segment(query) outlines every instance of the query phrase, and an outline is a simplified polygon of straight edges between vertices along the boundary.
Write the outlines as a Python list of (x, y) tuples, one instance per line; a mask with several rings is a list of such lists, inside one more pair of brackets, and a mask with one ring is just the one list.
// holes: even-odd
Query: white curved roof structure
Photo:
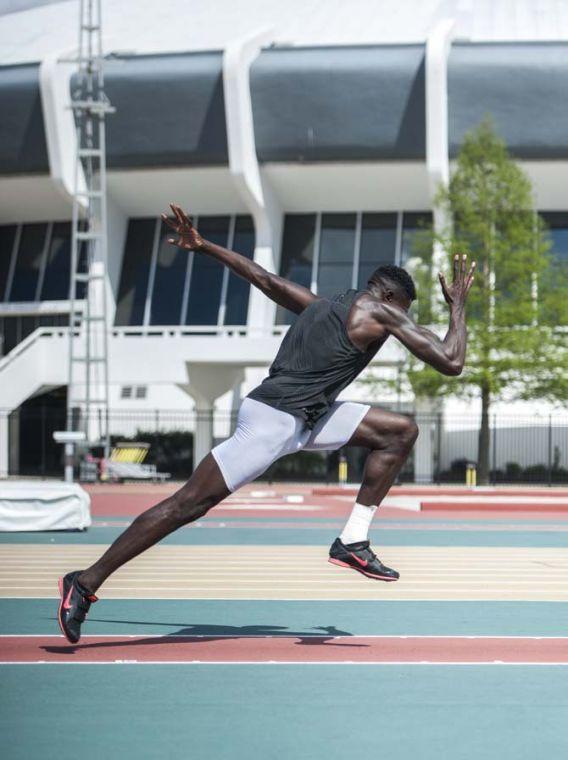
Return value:
[[(424, 42), (434, 25), (441, 19), (454, 18), (457, 24), (457, 37), (475, 42), (568, 40), (568, 3), (563, 0), (349, 0), (238, 0), (190, 0), (103, 0), (104, 51), (127, 50), (137, 54), (178, 51), (221, 50), (233, 39), (267, 27), (272, 28), (274, 44), (298, 46), (355, 45)], [(0, 6), (0, 65), (42, 60), (48, 53), (75, 47), (77, 35), (78, 0), (51, 2), (47, 0), (1, 0)]]

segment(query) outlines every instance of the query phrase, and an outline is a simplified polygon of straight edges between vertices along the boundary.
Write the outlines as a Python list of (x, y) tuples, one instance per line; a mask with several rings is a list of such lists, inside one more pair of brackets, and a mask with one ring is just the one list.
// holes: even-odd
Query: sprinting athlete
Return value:
[(180, 527), (198, 519), (234, 491), (258, 477), (279, 457), (302, 450), (330, 450), (349, 445), (369, 448), (360, 491), (344, 530), (330, 548), (329, 561), (377, 580), (396, 581), (400, 574), (382, 564), (370, 547), (367, 533), (375, 512), (407, 458), (418, 435), (417, 425), (410, 417), (351, 402), (336, 402), (337, 396), (360, 374), (391, 334), (420, 359), (446, 375), (460, 375), (466, 355), (465, 302), (473, 281), (475, 262), (467, 272), (466, 255), (453, 257), (453, 283), (448, 286), (443, 274), (439, 274), (442, 291), (450, 312), (449, 329), (442, 340), (429, 330), (416, 324), (407, 313), (417, 293), (409, 273), (397, 266), (380, 266), (372, 275), (364, 291), (347, 290), (331, 300), (320, 297), (308, 289), (269, 272), (246, 257), (203, 239), (179, 205), (172, 204), (173, 220), (162, 214), (162, 219), (178, 236), (168, 241), (185, 250), (213, 257), (266, 294), (269, 298), (298, 315), (283, 340), (267, 378), (242, 401), (234, 434), (211, 451), (195, 470), (188, 482), (171, 496), (137, 517), (95, 564), (85, 570), (71, 572), (59, 580), (61, 598), (58, 618), (63, 633), (72, 644), (80, 639), (81, 625), (100, 585), (120, 567)]

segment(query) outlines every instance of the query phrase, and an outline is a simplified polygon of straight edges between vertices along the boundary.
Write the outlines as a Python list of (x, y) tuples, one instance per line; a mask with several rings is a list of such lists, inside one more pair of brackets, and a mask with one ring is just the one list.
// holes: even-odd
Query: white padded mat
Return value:
[(91, 525), (90, 504), (90, 495), (77, 484), (54, 481), (13, 481), (0, 481), (0, 531), (35, 531), (84, 529)]

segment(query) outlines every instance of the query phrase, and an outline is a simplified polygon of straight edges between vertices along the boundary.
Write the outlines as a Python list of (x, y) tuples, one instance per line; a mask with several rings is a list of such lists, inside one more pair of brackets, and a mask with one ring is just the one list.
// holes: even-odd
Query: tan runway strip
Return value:
[[(487, 600), (568, 601), (568, 550), (558, 548), (412, 547), (385, 547), (380, 554), (384, 563), (399, 570), (402, 579), (394, 584), (374, 581), (349, 570), (327, 564), (327, 548), (319, 546), (218, 546), (156, 546), (120, 570), (104, 585), (104, 598), (115, 598), (359, 600)], [(0, 597), (57, 597), (57, 577), (70, 570), (87, 566), (99, 557), (104, 549), (102, 545), (56, 545), (9, 544), (0, 546)]]

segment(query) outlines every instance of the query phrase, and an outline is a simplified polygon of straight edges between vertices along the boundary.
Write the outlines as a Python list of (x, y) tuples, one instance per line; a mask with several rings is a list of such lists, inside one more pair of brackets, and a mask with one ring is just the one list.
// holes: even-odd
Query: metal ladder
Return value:
[(77, 141), (75, 161), (71, 261), (69, 337), (69, 362), (67, 408), (67, 431), (81, 431), (85, 433), (87, 447), (103, 446), (105, 459), (110, 454), (107, 298), (107, 224), (105, 115), (114, 112), (104, 92), (103, 62), (101, 34), (101, 0), (80, 0), (78, 57), (65, 60), (78, 63), (78, 70), (72, 82), (71, 105), (75, 118)]

